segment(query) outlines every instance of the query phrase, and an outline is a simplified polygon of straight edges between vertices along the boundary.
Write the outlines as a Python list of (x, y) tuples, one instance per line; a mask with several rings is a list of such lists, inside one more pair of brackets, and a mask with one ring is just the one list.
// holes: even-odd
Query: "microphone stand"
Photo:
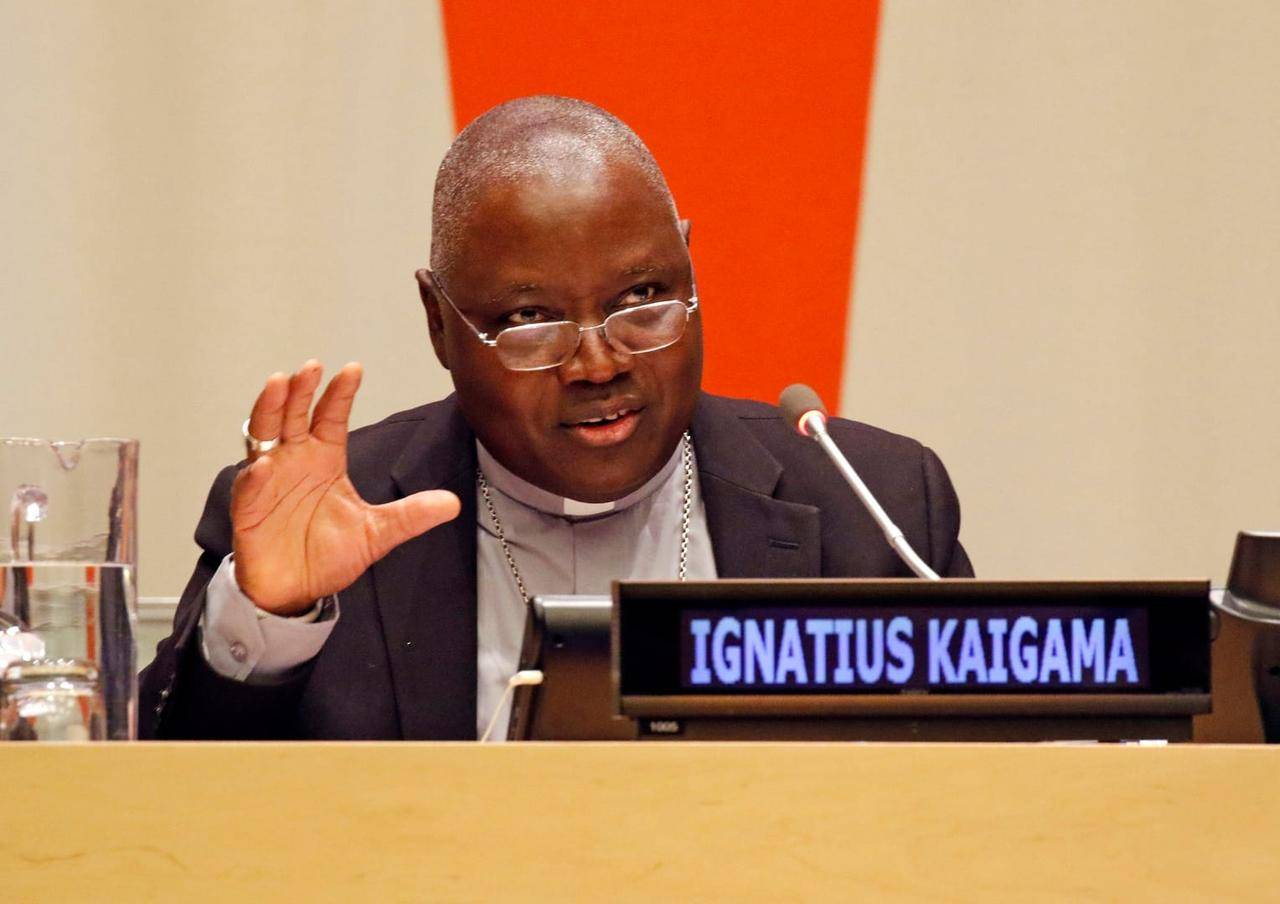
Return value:
[(832, 439), (827, 431), (825, 418), (818, 410), (806, 413), (801, 419), (801, 429), (813, 438), (823, 449), (880, 527), (888, 543), (917, 577), (930, 580), (940, 580), (939, 576), (918, 555), (910, 545), (902, 531), (891, 519)]
[(828, 433), (825, 409), (817, 394), (805, 384), (794, 384), (782, 392), (779, 404), (788, 420), (801, 435), (814, 439), (823, 449), (880, 528), (886, 540), (900, 558), (918, 578), (936, 581), (941, 578), (913, 549), (900, 528), (893, 522)]

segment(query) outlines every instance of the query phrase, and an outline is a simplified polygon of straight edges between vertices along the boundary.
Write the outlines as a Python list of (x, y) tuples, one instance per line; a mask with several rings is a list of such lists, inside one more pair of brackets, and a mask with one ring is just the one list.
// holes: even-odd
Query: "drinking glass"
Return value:
[(98, 670), (92, 664), (76, 660), (27, 660), (11, 664), (4, 672), (0, 687), (0, 739), (16, 741), (78, 741), (101, 740), (106, 737), (106, 715), (103, 697), (100, 691)]

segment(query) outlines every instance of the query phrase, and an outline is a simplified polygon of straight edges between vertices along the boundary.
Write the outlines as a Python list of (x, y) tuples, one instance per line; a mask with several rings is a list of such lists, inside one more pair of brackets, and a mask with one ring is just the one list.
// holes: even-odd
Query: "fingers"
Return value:
[[(351, 408), (362, 379), (362, 367), (354, 361), (343, 367), (328, 384), (312, 415), (311, 404), (322, 374), (322, 365), (312, 358), (306, 362), (291, 376), (280, 373), (273, 374), (268, 378), (253, 407), (249, 421), (249, 435), (261, 441), (279, 439), (282, 443), (299, 442), (313, 436), (325, 443), (345, 445)], [(262, 453), (249, 453), (250, 461), (259, 459)]]
[(280, 436), (284, 442), (295, 442), (306, 439), (309, 434), (309, 417), (313, 396), (321, 378), (322, 368), (318, 361), (310, 359), (289, 379), (287, 399), (284, 404), (283, 419)]
[[(288, 392), (289, 378), (285, 373), (276, 373), (268, 377), (254, 404), (249, 421), (249, 434), (259, 440), (271, 440), (279, 437), (283, 420), (284, 407)], [(260, 453), (250, 453), (250, 460), (257, 458)]]
[(370, 541), (373, 560), (377, 561), (397, 546), (457, 516), (461, 506), (457, 496), (446, 490), (431, 490), (417, 493), (400, 500), (373, 507), (369, 510)]
[(311, 422), (310, 434), (325, 443), (345, 444), (351, 408), (362, 378), (362, 367), (353, 361), (344, 366), (329, 383), (316, 406)]

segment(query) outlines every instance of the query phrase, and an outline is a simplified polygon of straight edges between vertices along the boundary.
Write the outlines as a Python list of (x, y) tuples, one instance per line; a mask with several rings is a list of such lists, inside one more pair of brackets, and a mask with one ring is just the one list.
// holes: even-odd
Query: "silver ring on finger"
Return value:
[(242, 433), (245, 443), (247, 454), (260, 454), (270, 451), (278, 445), (280, 441), (279, 437), (266, 440), (261, 440), (251, 435), (249, 431), (250, 418), (246, 418), (242, 426)]

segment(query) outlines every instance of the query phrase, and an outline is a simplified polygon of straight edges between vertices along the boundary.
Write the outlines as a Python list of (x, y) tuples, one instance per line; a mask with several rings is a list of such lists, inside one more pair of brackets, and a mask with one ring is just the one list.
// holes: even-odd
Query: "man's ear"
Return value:
[(436, 356), (441, 365), (447, 370), (449, 369), (448, 358), (444, 334), (444, 326), (441, 312), (439, 295), (431, 271), (425, 268), (417, 271), (415, 275), (418, 282), (421, 300), (427, 317), (431, 342)]
[(680, 218), (678, 223), (682, 236), (687, 247), (689, 246), (691, 227), (691, 221), (686, 218)]

